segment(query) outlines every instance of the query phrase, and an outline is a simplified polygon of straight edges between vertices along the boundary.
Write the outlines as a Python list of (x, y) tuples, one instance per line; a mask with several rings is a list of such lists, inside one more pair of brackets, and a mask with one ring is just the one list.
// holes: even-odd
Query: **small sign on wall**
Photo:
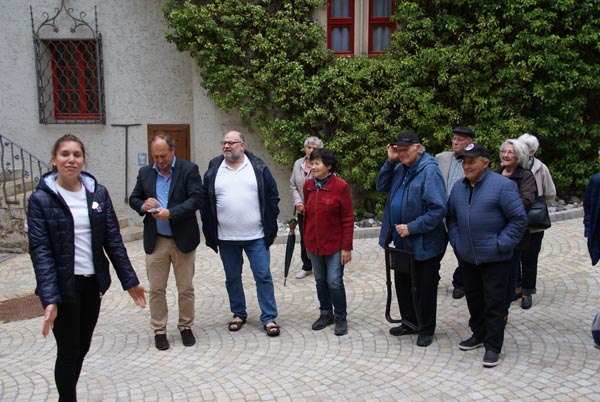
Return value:
[(138, 162), (138, 166), (146, 166), (147, 164), (147, 153), (138, 153), (137, 155)]

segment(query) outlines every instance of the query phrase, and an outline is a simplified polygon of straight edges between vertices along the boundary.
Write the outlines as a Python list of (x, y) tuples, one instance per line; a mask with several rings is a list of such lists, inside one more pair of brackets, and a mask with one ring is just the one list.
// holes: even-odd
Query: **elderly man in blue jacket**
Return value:
[(480, 145), (470, 144), (462, 155), (465, 178), (454, 185), (448, 201), (447, 221), (449, 240), (463, 268), (464, 289), (470, 314), (469, 324), (473, 335), (459, 344), (460, 350), (470, 350), (485, 346), (483, 365), (488, 368), (498, 365), (498, 357), (503, 345), (506, 289), (508, 285), (510, 265), (513, 249), (520, 241), (526, 229), (527, 217), (516, 185), (508, 179), (489, 170), (490, 152)]

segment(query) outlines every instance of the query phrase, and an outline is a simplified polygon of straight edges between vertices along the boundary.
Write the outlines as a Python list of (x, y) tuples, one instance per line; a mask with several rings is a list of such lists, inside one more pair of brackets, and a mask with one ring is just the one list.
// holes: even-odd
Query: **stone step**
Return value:
[(16, 195), (9, 196), (6, 198), (4, 198), (3, 193), (0, 197), (0, 208), (13, 209), (21, 209), (26, 207), (27, 201), (33, 190), (29, 191), (25, 195), (25, 201), (22, 193)]
[(128, 223), (129, 221), (127, 217), (118, 217), (119, 226), (121, 230), (129, 226)]
[(143, 227), (141, 226), (127, 226), (122, 228), (121, 228), (120, 232), (124, 242), (128, 242), (135, 241), (143, 239)]

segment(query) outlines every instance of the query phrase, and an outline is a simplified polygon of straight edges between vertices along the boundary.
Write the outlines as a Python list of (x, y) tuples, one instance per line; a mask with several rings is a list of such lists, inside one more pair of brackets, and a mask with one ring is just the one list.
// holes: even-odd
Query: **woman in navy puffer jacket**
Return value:
[(107, 253), (124, 289), (128, 290), (135, 303), (141, 307), (145, 306), (145, 289), (141, 286), (130, 262), (120, 234), (118, 222), (107, 190), (90, 175), (82, 171), (85, 160), (85, 147), (77, 137), (67, 134), (56, 141), (52, 151), (53, 172), (44, 175), (35, 191), (29, 199), (28, 216), (28, 232), (30, 253), (37, 281), (36, 292), (45, 310), (42, 334), (46, 337), (51, 328), (57, 342), (57, 358), (55, 368), (55, 379), (59, 395), (59, 401), (76, 401), (76, 387), (84, 358), (89, 349), (93, 332), (99, 315), (101, 298), (111, 284)]

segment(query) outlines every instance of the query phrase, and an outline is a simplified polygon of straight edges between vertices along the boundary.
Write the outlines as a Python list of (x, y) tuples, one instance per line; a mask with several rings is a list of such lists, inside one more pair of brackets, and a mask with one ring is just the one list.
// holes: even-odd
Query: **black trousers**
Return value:
[(483, 340), (486, 350), (491, 350), (500, 354), (502, 348), (504, 336), (504, 319), (506, 312), (506, 299), (507, 289), (511, 267), (510, 260), (498, 262), (486, 263), (478, 265), (471, 264), (464, 261), (461, 262), (465, 295), (470, 315), (469, 325), (475, 337)]
[(544, 232), (535, 232), (530, 234), (530, 247), (522, 251), (521, 256), (521, 269), (523, 270), (518, 272), (518, 281), (517, 286), (522, 288), (522, 293), (526, 295), (536, 294), (536, 284), (538, 265), (538, 259), (541, 248)]
[[(439, 274), (440, 264), (443, 254), (428, 260), (416, 261), (416, 267), (415, 271), (417, 288), (417, 308), (419, 309), (422, 321), (422, 327), (419, 333), (425, 335), (434, 335), (436, 324), (437, 302), (437, 289), (440, 278)], [(416, 314), (413, 302), (413, 296), (411, 288), (411, 280), (410, 275), (401, 273), (394, 271), (395, 286), (400, 312), (402, 319), (417, 324)]]
[(463, 288), (462, 269), (461, 270), (460, 260), (457, 258), (458, 263), (456, 268), (453, 274), (452, 284), (454, 288)]
[(308, 255), (304, 244), (303, 235), (303, 224), (304, 226), (303, 218), (303, 214), (299, 213), (297, 215), (297, 219), (300, 232), (300, 240), (301, 254), (302, 264), (303, 262), (302, 269), (305, 271), (312, 271), (312, 263)]
[(54, 323), (53, 332), (57, 345), (57, 356), (54, 375), (60, 402), (72, 402), (77, 400), (76, 393), (76, 388), (82, 367), (83, 361), (90, 347), (92, 337), (99, 315), (101, 301), (97, 284), (95, 277), (76, 276), (75, 282), (76, 288), (76, 303), (59, 303), (57, 317)]

